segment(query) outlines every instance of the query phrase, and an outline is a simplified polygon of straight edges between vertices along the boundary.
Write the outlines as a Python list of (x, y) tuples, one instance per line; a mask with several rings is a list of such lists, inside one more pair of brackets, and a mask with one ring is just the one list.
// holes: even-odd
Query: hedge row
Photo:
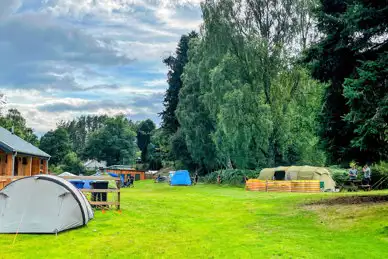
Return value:
[(204, 182), (213, 184), (217, 183), (217, 178), (219, 174), (221, 177), (221, 183), (224, 184), (232, 185), (236, 186), (245, 185), (244, 178), (246, 175), (249, 179), (258, 177), (260, 171), (247, 170), (239, 169), (225, 169), (227, 170), (223, 170), (215, 171), (209, 174), (204, 177)]

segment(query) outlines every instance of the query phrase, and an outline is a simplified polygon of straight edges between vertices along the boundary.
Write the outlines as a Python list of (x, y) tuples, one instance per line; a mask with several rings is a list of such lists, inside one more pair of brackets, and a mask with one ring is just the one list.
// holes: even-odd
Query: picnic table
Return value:
[(369, 191), (371, 187), (370, 185), (364, 185), (362, 180), (345, 180), (343, 184), (339, 186), (340, 190), (341, 191), (356, 192), (361, 189), (367, 191)]

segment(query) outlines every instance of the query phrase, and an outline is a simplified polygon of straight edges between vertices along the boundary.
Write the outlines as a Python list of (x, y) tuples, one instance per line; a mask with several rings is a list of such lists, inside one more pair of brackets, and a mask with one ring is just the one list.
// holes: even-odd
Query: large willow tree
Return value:
[(322, 86), (309, 78), (304, 70), (294, 64), (293, 57), (306, 46), (312, 23), (302, 22), (311, 19), (306, 8), (296, 8), (309, 5), (311, 1), (283, 0), (254, 1), (250, 0), (208, 0), (202, 6), (204, 21), (199, 42), (191, 45), (189, 61), (184, 70), (183, 82), (178, 109), (178, 119), (185, 136), (189, 150), (194, 159), (200, 159), (205, 165), (212, 167), (216, 164), (224, 167), (253, 168), (293, 163), (323, 163), (323, 156), (317, 147), (318, 139), (315, 135), (315, 124), (321, 98)]

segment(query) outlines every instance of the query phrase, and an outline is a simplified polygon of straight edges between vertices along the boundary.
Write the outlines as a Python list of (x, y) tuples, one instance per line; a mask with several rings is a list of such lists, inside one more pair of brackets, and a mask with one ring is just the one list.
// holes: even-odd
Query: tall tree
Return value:
[[(202, 5), (204, 21), (202, 33), (202, 43), (198, 51), (202, 53), (197, 66), (191, 58), (186, 68), (194, 67), (185, 71), (185, 77), (191, 78), (188, 82), (189, 87), (197, 79), (201, 88), (198, 95), (194, 99), (204, 106), (209, 115), (211, 123), (206, 127), (217, 149), (217, 158), (222, 165), (252, 168), (290, 163), (301, 163), (307, 159), (302, 148), (312, 144), (316, 148), (317, 142), (306, 141), (297, 143), (296, 135), (301, 134), (294, 129), (300, 123), (297, 118), (298, 102), (315, 108), (319, 106), (319, 90), (323, 87), (309, 79), (305, 72), (293, 63), (293, 51), (295, 43), (295, 34), (302, 34), (306, 37), (309, 25), (303, 24), (304, 19), (295, 19), (301, 16), (307, 16), (305, 7), (302, 15), (296, 7), (299, 0), (264, 1), (236, 0), (208, 0)], [(309, 126), (303, 132), (305, 141), (314, 135), (315, 116), (309, 116)], [(183, 107), (181, 115), (191, 118), (195, 113)], [(200, 127), (188, 130), (200, 132), (205, 128), (199, 123)], [(308, 40), (300, 40), (302, 50)], [(185, 94), (186, 84), (180, 93)], [(195, 104), (197, 112), (201, 105)], [(317, 92), (311, 89), (318, 86)], [(314, 97), (308, 96), (309, 91)], [(304, 32), (299, 28), (305, 28)]]
[(148, 154), (147, 154), (149, 143), (150, 145), (152, 134), (156, 127), (155, 123), (152, 120), (148, 119), (144, 121), (143, 121), (138, 125), (137, 134), (137, 144), (139, 148), (141, 151), (141, 158), (143, 162), (147, 162), (147, 160)]
[(37, 136), (36, 136), (31, 128), (27, 127), (25, 119), (17, 109), (9, 109), (7, 113), (3, 116), (0, 115), (0, 125), (8, 130), (14, 129), (14, 133), (20, 137), (28, 142), (29, 142), (34, 145), (39, 145), (39, 142)]
[(135, 155), (137, 149), (135, 139), (136, 134), (133, 130), (129, 120), (122, 116), (115, 116), (117, 117), (107, 119), (104, 126), (98, 130), (90, 134), (88, 138), (85, 150), (85, 154), (87, 157), (99, 160), (106, 161), (108, 165), (119, 164), (125, 164), (134, 163)]
[(203, 56), (202, 50), (202, 46), (199, 40), (193, 40), (190, 45), (190, 61), (185, 67), (183, 77), (184, 87), (182, 88), (179, 96), (180, 100), (177, 110), (177, 116), (181, 127), (175, 136), (174, 134), (172, 150), (176, 157), (180, 160), (187, 166), (193, 169), (197, 169), (206, 172), (217, 168), (217, 158), (216, 149), (211, 135), (214, 131), (214, 124), (210, 117), (209, 112), (206, 108), (202, 100), (203, 96), (201, 89), (201, 78), (199, 74), (199, 70), (200, 62)]
[(179, 100), (179, 93), (182, 86), (182, 82), (181, 78), (183, 71), (184, 67), (188, 60), (188, 55), (189, 43), (191, 39), (198, 37), (198, 34), (193, 31), (187, 35), (182, 35), (177, 47), (175, 54), (168, 57), (163, 60), (163, 63), (169, 68), (167, 81), (169, 85), (164, 98), (164, 110), (160, 113), (162, 120), (162, 127), (169, 136), (176, 132), (179, 126), (179, 123), (176, 116), (176, 110)]
[(78, 156), (83, 156), (83, 152), (85, 148), (87, 140), (89, 134), (99, 129), (105, 125), (105, 121), (107, 120), (108, 116), (104, 115), (88, 115), (86, 116), (82, 116), (78, 118), (74, 119), (70, 121), (63, 121), (59, 122), (57, 126), (64, 129), (68, 132), (72, 146), (72, 149), (76, 152)]
[(353, 159), (361, 161), (370, 160), (387, 159), (386, 139), (387, 125), (387, 104), (386, 63), (386, 59), (388, 48), (388, 11), (386, 1), (354, 0), (321, 0), (320, 6), (317, 10), (318, 27), (323, 36), (307, 53), (307, 62), (311, 64), (312, 75), (316, 78), (329, 84), (324, 97), (325, 103), (322, 111), (320, 129), (323, 142), (330, 155), (330, 162), (335, 163), (346, 163)]
[(41, 139), (39, 148), (51, 155), (50, 163), (54, 165), (60, 165), (67, 154), (71, 153), (71, 145), (69, 135), (66, 130), (62, 128), (59, 128), (54, 131), (50, 131), (43, 135)]

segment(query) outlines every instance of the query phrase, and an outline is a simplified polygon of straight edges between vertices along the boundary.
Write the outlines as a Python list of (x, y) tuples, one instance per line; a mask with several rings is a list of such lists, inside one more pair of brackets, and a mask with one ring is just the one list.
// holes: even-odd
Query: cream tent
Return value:
[(319, 180), (324, 182), (324, 190), (334, 190), (335, 186), (335, 183), (331, 176), (329, 171), (325, 168), (321, 167), (303, 166), (291, 166), (289, 167), (265, 168), (260, 173), (258, 179), (263, 180), (273, 180), (274, 178), (277, 180)]
[(39, 175), (35, 176), (22, 178), (7, 185), (0, 193), (0, 233), (56, 233), (70, 229), (80, 227), (86, 225), (94, 216), (90, 205), (83, 194), (79, 191), (69, 182), (59, 177), (48, 175)]

